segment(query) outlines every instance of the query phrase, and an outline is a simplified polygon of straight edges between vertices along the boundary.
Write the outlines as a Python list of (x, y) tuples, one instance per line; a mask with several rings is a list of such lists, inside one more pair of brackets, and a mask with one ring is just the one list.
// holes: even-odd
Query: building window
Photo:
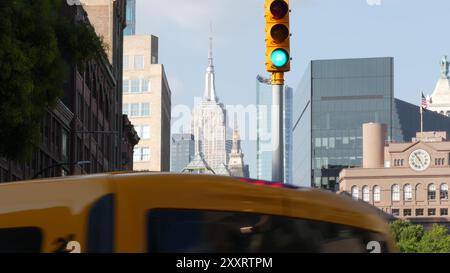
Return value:
[(443, 200), (448, 200), (448, 185), (446, 184), (442, 184), (440, 188), (440, 199)]
[(434, 184), (430, 184), (428, 188), (428, 200), (430, 200), (431, 201), (436, 200), (436, 186)]
[(150, 116), (150, 104), (148, 103), (145, 103), (141, 104), (141, 115), (142, 117), (146, 117)]
[(138, 117), (139, 115), (139, 104), (137, 103), (133, 103), (132, 105), (131, 103), (131, 107), (130, 116), (133, 117)]
[(436, 209), (428, 209), (428, 216), (436, 216)]
[(129, 56), (125, 55), (123, 57), (123, 68), (124, 70), (128, 70), (129, 68)]
[(144, 68), (144, 56), (142, 55), (138, 55), (134, 56), (134, 69), (139, 70), (145, 69)]
[(407, 201), (411, 201), (412, 199), (412, 186), (410, 184), (406, 184), (408, 185), (405, 185), (404, 190), (404, 200)]
[(392, 215), (396, 217), (399, 217), (400, 215), (400, 210), (398, 209), (392, 209)]
[(445, 163), (445, 159), (443, 158), (435, 158), (435, 165), (439, 166), (443, 166)]
[(129, 104), (123, 104), (123, 110), (122, 108), (123, 112), (123, 115), (129, 115)]
[(363, 192), (363, 201), (368, 202), (370, 201), (370, 195), (369, 188), (368, 186), (364, 186), (362, 190)]
[(353, 186), (355, 187), (352, 187), (351, 191), (352, 195), (352, 197), (354, 200), (358, 200), (359, 198), (359, 190), (357, 186)]
[(400, 186), (396, 184), (392, 186), (392, 201), (400, 201)]
[(142, 159), (140, 160), (145, 161), (150, 161), (150, 148), (142, 148)]
[(138, 135), (141, 140), (145, 140), (150, 139), (150, 126), (148, 125), (139, 125), (135, 126), (135, 129), (138, 134)]
[(141, 153), (141, 148), (135, 148), (134, 151), (133, 157), (133, 161), (136, 162), (140, 161), (142, 156)]
[(150, 126), (148, 125), (143, 125), (141, 130), (142, 139), (148, 139), (152, 138), (149, 136), (151, 135), (150, 132)]
[(416, 216), (424, 216), (424, 209), (416, 209)]
[(152, 56), (151, 58), (152, 62), (152, 64), (157, 64), (157, 60), (156, 56)]
[(68, 158), (68, 135), (67, 131), (63, 130), (62, 131), (62, 135), (61, 139), (62, 143), (62, 148), (61, 150), (62, 156), (64, 159)]
[(132, 79), (134, 80), (131, 80), (131, 92), (134, 93), (139, 93), (140, 91), (140, 80), (136, 79)]
[(410, 209), (404, 209), (403, 214), (405, 217), (409, 217), (412, 216), (412, 210)]
[(135, 162), (150, 161), (150, 148), (146, 147), (141, 147), (143, 148), (135, 148), (134, 151), (134, 155), (133, 157)]
[(448, 209), (446, 208), (441, 208), (440, 211), (440, 215), (443, 216), (448, 216)]
[(150, 83), (149, 79), (142, 79), (141, 82), (141, 92), (149, 92), (150, 90)]
[(129, 93), (130, 85), (130, 80), (123, 80), (123, 93)]
[(381, 200), (381, 190), (379, 186), (375, 186), (373, 192), (373, 198), (374, 202), (380, 202)]

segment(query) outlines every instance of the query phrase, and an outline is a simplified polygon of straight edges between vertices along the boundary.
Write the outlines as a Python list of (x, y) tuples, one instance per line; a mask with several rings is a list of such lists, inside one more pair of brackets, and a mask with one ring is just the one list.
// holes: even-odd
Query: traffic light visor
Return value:
[(271, 55), (271, 60), (274, 66), (278, 68), (280, 68), (284, 66), (288, 63), (290, 57), (289, 56), (288, 52), (283, 49), (277, 49), (273, 51)]
[(270, 7), (270, 10), (272, 14), (275, 19), (281, 19), (285, 17), (288, 13), (289, 11), (289, 7), (287, 3), (283, 0), (277, 0), (273, 2)]

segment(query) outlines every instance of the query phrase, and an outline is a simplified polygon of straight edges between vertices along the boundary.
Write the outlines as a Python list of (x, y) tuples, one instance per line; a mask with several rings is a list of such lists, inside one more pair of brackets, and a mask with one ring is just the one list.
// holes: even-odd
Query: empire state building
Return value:
[(212, 38), (210, 38), (210, 45), (208, 63), (205, 79), (205, 88), (203, 97), (200, 103), (194, 107), (192, 122), (192, 130), (195, 140), (196, 153), (202, 156), (204, 160), (214, 172), (215, 174), (226, 175), (230, 175), (227, 165), (228, 161), (227, 140), (227, 117), (226, 110), (223, 104), (219, 102), (216, 92), (215, 81), (215, 75), (213, 59)]

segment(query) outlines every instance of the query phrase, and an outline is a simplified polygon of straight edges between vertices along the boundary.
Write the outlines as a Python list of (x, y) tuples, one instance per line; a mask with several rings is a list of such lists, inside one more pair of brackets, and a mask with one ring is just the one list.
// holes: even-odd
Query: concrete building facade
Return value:
[(450, 207), (448, 191), (450, 184), (450, 142), (447, 138), (447, 132), (431, 132), (417, 133), (416, 137), (410, 142), (400, 143), (386, 143), (386, 125), (373, 123), (363, 125), (363, 151), (364, 163), (361, 168), (344, 169), (340, 174), (340, 193), (351, 195), (353, 199), (360, 200), (371, 204), (383, 211), (396, 217), (410, 220), (415, 223), (419, 223), (428, 226), (434, 223), (441, 223), (449, 226), (450, 221), (449, 212)]
[(170, 171), (170, 139), (171, 103), (171, 91), (165, 73), (164, 66), (158, 63), (158, 38), (154, 36), (142, 35), (144, 36), (125, 36), (124, 43), (123, 113), (128, 116), (134, 126), (141, 140), (134, 151), (134, 169), (138, 171)]

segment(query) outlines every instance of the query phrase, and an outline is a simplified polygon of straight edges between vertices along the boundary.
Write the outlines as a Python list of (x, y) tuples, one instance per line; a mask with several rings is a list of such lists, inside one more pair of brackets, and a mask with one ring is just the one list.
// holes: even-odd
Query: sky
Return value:
[[(291, 41), (292, 71), (286, 75), (288, 85), (296, 89), (310, 60), (376, 57), (395, 57), (395, 97), (419, 105), (421, 93), (431, 94), (440, 75), (439, 65), (443, 55), (450, 55), (449, 17), (450, 1), (446, 0), (290, 0), (291, 11)], [(204, 88), (204, 76), (206, 72), (211, 22), (213, 27), (214, 47), (214, 59), (216, 71), (216, 88), (220, 101), (227, 105), (256, 105), (256, 75), (260, 74), (270, 76), (265, 72), (264, 13), (264, 0), (137, 0), (137, 35), (151, 34), (159, 37), (159, 62), (164, 65), (172, 93), (173, 122), (177, 122), (176, 118), (181, 109), (192, 108), (196, 97), (202, 96)], [(251, 175), (255, 177), (256, 163), (256, 143), (249, 128), (243, 136), (243, 147), (246, 162), (250, 164)]]

